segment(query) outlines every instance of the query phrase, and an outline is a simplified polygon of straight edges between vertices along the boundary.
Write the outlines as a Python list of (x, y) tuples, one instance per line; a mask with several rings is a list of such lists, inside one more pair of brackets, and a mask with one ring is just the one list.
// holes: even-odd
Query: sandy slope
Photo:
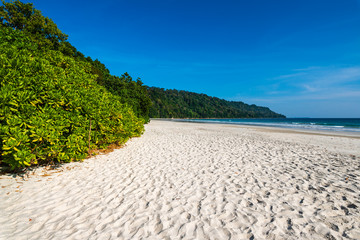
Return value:
[(106, 155), (98, 156), (81, 163), (71, 163), (53, 171), (39, 170), (24, 179), (1, 175), (0, 184), (0, 239), (7, 239), (360, 239), (360, 138), (314, 135), (236, 126), (152, 121), (146, 128), (146, 132), (141, 138), (133, 139), (123, 148)]

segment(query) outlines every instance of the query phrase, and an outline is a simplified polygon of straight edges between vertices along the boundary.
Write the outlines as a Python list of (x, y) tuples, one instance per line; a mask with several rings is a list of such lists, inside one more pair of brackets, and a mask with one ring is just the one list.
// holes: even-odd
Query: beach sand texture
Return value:
[(146, 126), (146, 132), (142, 137), (130, 140), (126, 146), (113, 152), (88, 159), (81, 163), (66, 164), (55, 170), (38, 169), (27, 177), (0, 176), (0, 239), (281, 239), (360, 239), (360, 138), (295, 133), (258, 128), (227, 125), (187, 123), (165, 121), (153, 121)]

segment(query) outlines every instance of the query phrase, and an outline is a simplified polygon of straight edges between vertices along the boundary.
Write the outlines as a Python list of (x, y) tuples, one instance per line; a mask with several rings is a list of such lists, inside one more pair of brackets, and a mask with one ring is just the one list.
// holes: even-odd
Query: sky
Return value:
[(98, 59), (107, 66), (111, 74), (119, 76), (126, 71), (135, 79), (140, 77), (145, 85), (203, 93), (228, 100), (237, 101), (268, 107), (272, 110), (290, 117), (360, 117), (360, 0), (234, 0), (208, 1), (198, 0), (105, 0), (100, 1), (88, 0), (34, 0), (22, 2), (30, 2), (46, 16), (52, 19), (61, 31), (69, 35), (68, 41), (81, 52), (93, 59)]

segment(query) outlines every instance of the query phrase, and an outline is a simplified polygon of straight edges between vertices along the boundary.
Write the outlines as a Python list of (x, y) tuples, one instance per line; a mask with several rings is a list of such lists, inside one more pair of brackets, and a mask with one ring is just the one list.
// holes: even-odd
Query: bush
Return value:
[(114, 142), (122, 144), (131, 137), (142, 135), (143, 129), (143, 120), (138, 118), (129, 106), (120, 103), (119, 97), (115, 96), (94, 81), (97, 76), (91, 73), (91, 67), (89, 63), (82, 61), (77, 61), (72, 57), (66, 56), (59, 51), (51, 50), (40, 50), (37, 46), (24, 32), (1, 26), (0, 32), (0, 137), (1, 161), (14, 169), (52, 161), (67, 162), (81, 160), (87, 156), (88, 146), (89, 122), (92, 121), (90, 149), (103, 148)]

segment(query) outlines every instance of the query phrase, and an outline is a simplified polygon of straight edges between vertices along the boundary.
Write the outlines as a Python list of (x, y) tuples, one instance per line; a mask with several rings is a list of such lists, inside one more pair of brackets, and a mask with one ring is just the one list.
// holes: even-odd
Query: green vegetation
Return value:
[(150, 121), (149, 120), (149, 109), (151, 104), (151, 100), (149, 96), (147, 91), (147, 87), (143, 85), (142, 81), (138, 78), (135, 82), (128, 73), (124, 73), (121, 77), (114, 76), (110, 74), (109, 70), (100, 61), (96, 60), (94, 61), (90, 61), (92, 65), (91, 69), (92, 73), (97, 75), (96, 81), (103, 86), (112, 93), (120, 97), (120, 101), (121, 103), (130, 105), (137, 116), (141, 118), (146, 122)]
[(2, 0), (3, 6), (0, 7), (0, 25), (8, 27), (22, 31), (34, 41), (40, 48), (55, 49), (57, 50), (64, 47), (64, 43), (67, 38), (67, 35), (62, 33), (57, 27), (55, 23), (50, 19), (41, 15), (41, 11), (34, 9), (32, 4), (26, 4), (19, 1), (12, 2), (8, 3)]
[(39, 51), (55, 50), (73, 58), (78, 62), (87, 62), (91, 64), (90, 70), (93, 75), (97, 75), (96, 79), (97, 83), (105, 87), (112, 93), (120, 97), (120, 102), (131, 106), (133, 110), (138, 117), (143, 118), (147, 123), (149, 120), (149, 109), (151, 102), (146, 89), (140, 79), (133, 81), (131, 77), (126, 73), (119, 77), (111, 75), (109, 70), (98, 60), (92, 60), (91, 57), (86, 57), (67, 41), (67, 35), (62, 33), (51, 19), (43, 16), (40, 11), (35, 9), (31, 3), (25, 4), (18, 0), (8, 3), (2, 0), (3, 6), (0, 7), (0, 26), (6, 27), (21, 31), (36, 44)]
[[(81, 160), (87, 156), (89, 149), (105, 148), (112, 143), (122, 144), (131, 137), (141, 135), (144, 129), (143, 124), (148, 120), (147, 107), (150, 103), (146, 90), (140, 80), (134, 82), (128, 74), (118, 77), (110, 75), (107, 70), (99, 61), (86, 58), (66, 41), (66, 35), (62, 34), (50, 19), (42, 17), (39, 11), (33, 9), (32, 4), (24, 4), (19, 1), (11, 3), (4, 3), (0, 8), (0, 139), (1, 163), (16, 169), (43, 163), (56, 162), (67, 162)], [(137, 98), (132, 98), (132, 94)]]
[(109, 70), (99, 60), (86, 57), (67, 41), (67, 35), (62, 33), (51, 19), (45, 17), (29, 3), (23, 3), (18, 0), (7, 3), (1, 0), (0, 15), (0, 164), (9, 167), (13, 170), (44, 163), (65, 162), (82, 160), (88, 155), (90, 150), (103, 149), (112, 144), (122, 144), (132, 137), (141, 135), (144, 130), (143, 124), (149, 121), (149, 117), (207, 118), (274, 117), (285, 117), (271, 111), (267, 108), (247, 105), (241, 102), (230, 102), (202, 94), (180, 91), (146, 87), (139, 78), (135, 82), (127, 72), (120, 77), (111, 75)]
[(165, 90), (161, 88), (152, 87), (147, 89), (153, 103), (150, 109), (150, 117), (153, 118), (285, 118), (285, 115), (278, 114), (265, 107), (261, 107), (254, 105), (250, 105), (240, 102), (228, 101), (214, 97), (206, 96), (208, 95), (184, 91), (172, 90)]

